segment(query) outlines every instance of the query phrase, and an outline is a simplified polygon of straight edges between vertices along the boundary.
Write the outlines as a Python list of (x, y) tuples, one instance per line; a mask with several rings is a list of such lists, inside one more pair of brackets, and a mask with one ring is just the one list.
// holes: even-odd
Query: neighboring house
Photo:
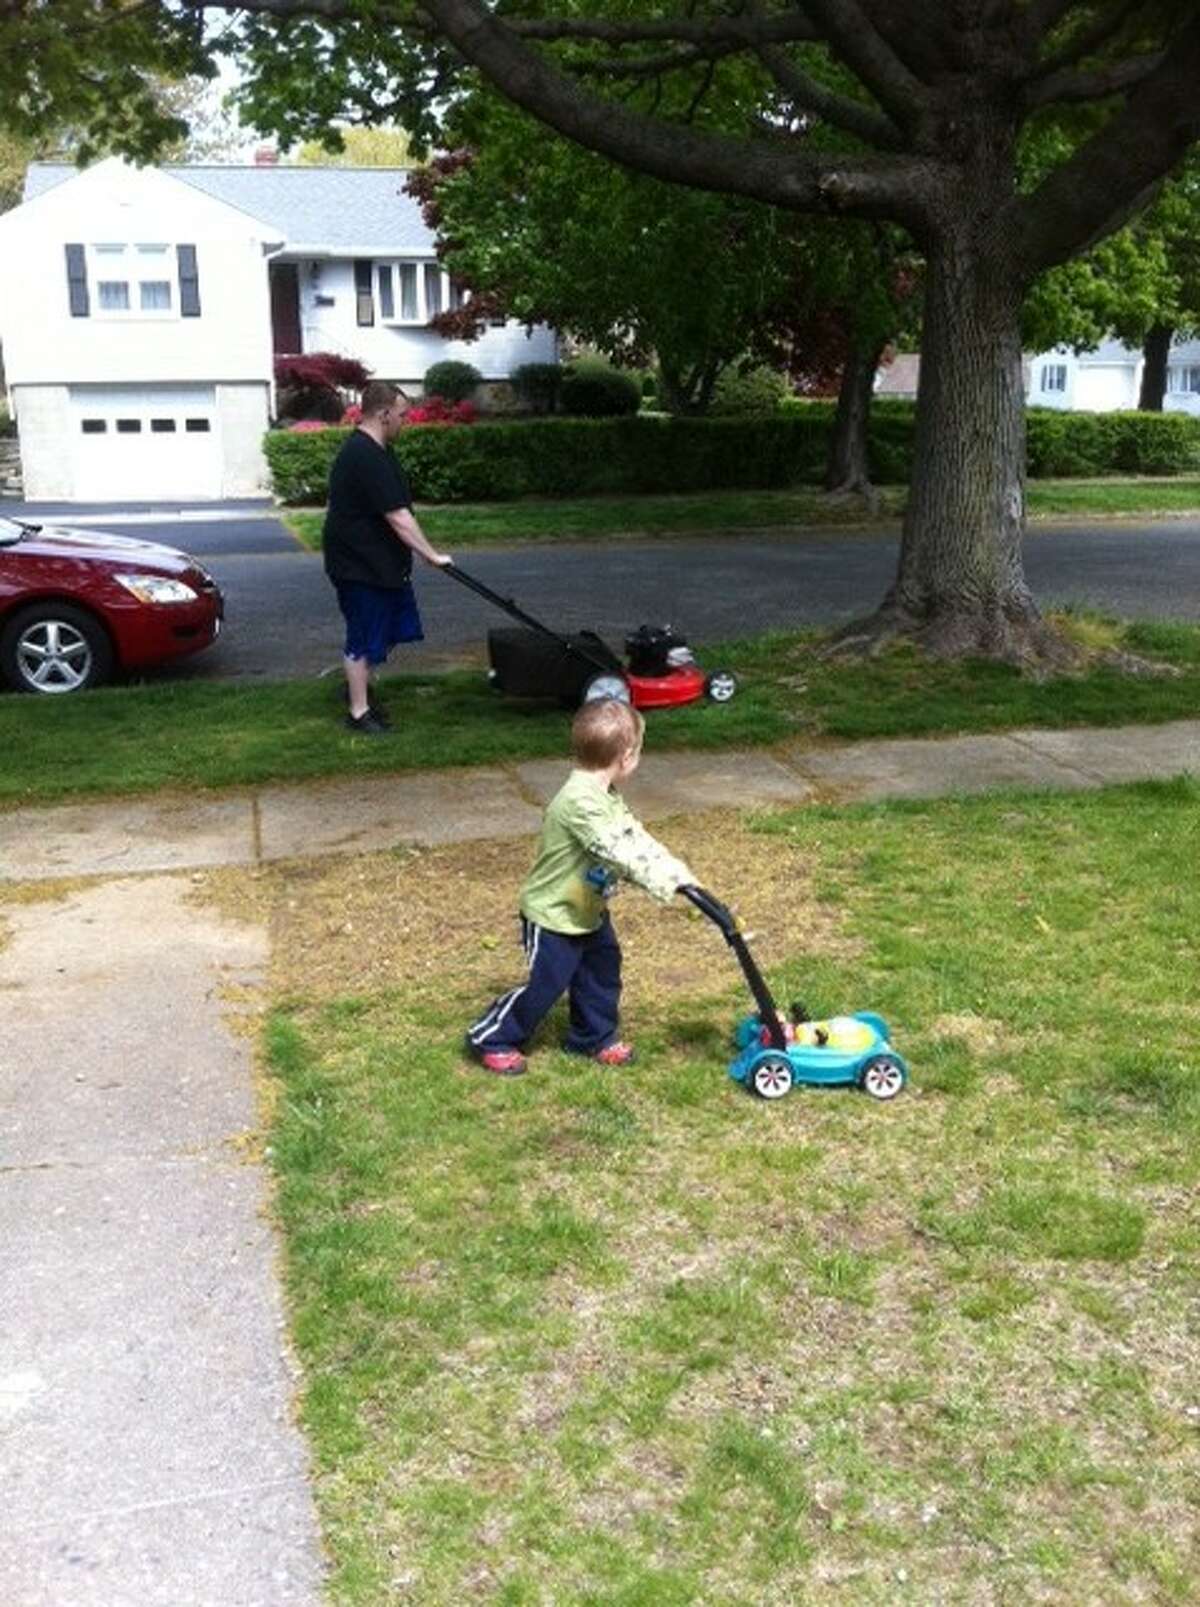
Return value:
[[(1093, 351), (1077, 354), (1068, 347), (1023, 358), (1026, 399), (1029, 406), (1084, 411), (1137, 410), (1140, 393), (1143, 361), (1141, 351), (1109, 340)], [(1171, 348), (1164, 409), (1200, 415), (1200, 340), (1176, 344)], [(918, 390), (920, 355), (903, 354), (878, 372), (874, 394), (881, 397), (914, 398)]]
[[(1032, 361), (1028, 398), (1029, 405), (1083, 411), (1135, 410), (1139, 402), (1143, 363), (1141, 351), (1113, 340), (1102, 343), (1096, 350), (1077, 354), (1068, 347), (1037, 355)], [(1200, 340), (1175, 344), (1169, 354), (1165, 410), (1200, 414)]]
[(489, 380), (503, 380), (520, 363), (555, 360), (553, 332), (497, 322), (475, 343), (449, 342), (426, 327), (429, 316), (454, 305), (459, 292), (441, 268), (416, 202), (404, 193), (404, 170), (277, 166), (133, 168), (113, 158), (81, 172), (59, 163), (30, 166), (23, 204), (0, 217), (0, 327), (9, 393), (19, 426), (25, 493), (31, 500), (97, 501), (213, 498), (262, 494), (267, 484), (261, 442), (273, 409), (273, 356), (324, 349), (360, 359), (378, 376), (417, 386), (431, 363), (446, 357), (470, 361)]

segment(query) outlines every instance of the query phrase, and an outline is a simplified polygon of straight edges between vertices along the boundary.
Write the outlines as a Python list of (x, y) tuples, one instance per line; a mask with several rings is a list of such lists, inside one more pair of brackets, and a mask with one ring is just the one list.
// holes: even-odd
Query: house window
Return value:
[(416, 322), (418, 318), (418, 298), (417, 265), (413, 263), (399, 263), (397, 267), (399, 286), (399, 312), (400, 322)]
[(142, 432), (142, 421), (137, 418), (118, 418), (116, 422), (116, 432), (122, 434), (137, 434)]
[(176, 422), (174, 418), (152, 418), (150, 422), (151, 432), (162, 434), (176, 432)]
[(1169, 370), (1169, 391), (1178, 394), (1200, 394), (1200, 366), (1172, 366)]
[(1041, 374), (1041, 392), (1046, 393), (1065, 393), (1067, 386), (1067, 365), (1062, 363), (1044, 365)]
[(210, 433), (210, 421), (206, 418), (188, 418), (185, 422), (185, 431), (188, 433)]
[(174, 266), (167, 244), (101, 242), (88, 247), (89, 275), (96, 287), (96, 310), (98, 315), (113, 317), (169, 317), (175, 314), (175, 286), (171, 276)]
[(107, 421), (102, 418), (86, 418), (81, 421), (81, 432), (85, 434), (104, 434), (107, 430)]
[(380, 318), (387, 323), (424, 325), (446, 310), (460, 308), (468, 298), (468, 293), (436, 263), (409, 261), (377, 264), (376, 273)]
[(442, 280), (442, 270), (436, 264), (426, 264), (424, 268), (424, 285), (427, 320), (440, 314), (443, 309)]

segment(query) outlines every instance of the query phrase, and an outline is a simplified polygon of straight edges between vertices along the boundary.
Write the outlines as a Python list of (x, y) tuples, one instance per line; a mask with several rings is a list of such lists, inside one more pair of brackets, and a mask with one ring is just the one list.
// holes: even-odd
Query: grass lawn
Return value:
[[(340, 728), (342, 686), (337, 678), (258, 685), (181, 682), (104, 689), (80, 698), (45, 699), (0, 695), (0, 806), (160, 788), (208, 788), (268, 781), (514, 761), (564, 753), (568, 715), (556, 706), (515, 703), (492, 693), (479, 669), (387, 679), (380, 688), (397, 715), (397, 731), (386, 742), (354, 737)], [(774, 744), (788, 739), (821, 740), (993, 730), (1021, 726), (1109, 725), (1196, 717), (1200, 712), (1200, 627), (1164, 624), (1118, 627), (1088, 616), (1066, 617), (1065, 626), (1089, 641), (1118, 643), (1179, 666), (1177, 678), (1133, 678), (1105, 670), (1039, 685), (995, 664), (927, 664), (910, 650), (898, 650), (870, 663), (828, 663), (815, 656), (812, 634), (768, 636), (704, 652), (706, 663), (730, 667), (742, 677), (742, 690), (728, 705), (701, 704), (649, 716), (650, 750)]]
[(1181, 781), (1077, 795), (690, 819), (662, 829), (703, 878), (738, 903), (781, 1000), (799, 991), (817, 1010), (880, 1009), (914, 1070), (911, 1089), (890, 1107), (844, 1091), (759, 1104), (725, 1077), (728, 1033), (746, 998), (721, 939), (700, 919), (623, 894), (617, 915), (627, 955), (626, 1026), (641, 1051), (636, 1067), (614, 1075), (561, 1056), (554, 1023), (524, 1080), (502, 1083), (464, 1065), (457, 1050), (465, 1020), (518, 972), (512, 901), (525, 855), (502, 843), (272, 871), (276, 1006), (267, 1028), (269, 1144), (286, 1244), (286, 1278), (336, 1602), (661, 1607), (847, 1602), (1195, 1601), (1200, 1352), (1194, 1300), (1200, 1269), (1200, 1012), (1195, 993), (1200, 923), (1200, 789)]
[[(418, 511), (429, 538), (447, 545), (467, 546), (497, 541), (613, 539), (816, 525), (862, 526), (894, 521), (906, 504), (907, 489), (898, 485), (880, 488), (880, 511), (872, 518), (857, 500), (831, 500), (812, 487), (783, 491), (721, 491), (699, 495), (599, 497), (466, 505), (423, 505)], [(1026, 492), (1032, 516), (1101, 516), (1200, 513), (1200, 477), (1030, 481)], [(315, 549), (320, 547), (323, 510), (284, 510), (282, 516), (303, 543)]]

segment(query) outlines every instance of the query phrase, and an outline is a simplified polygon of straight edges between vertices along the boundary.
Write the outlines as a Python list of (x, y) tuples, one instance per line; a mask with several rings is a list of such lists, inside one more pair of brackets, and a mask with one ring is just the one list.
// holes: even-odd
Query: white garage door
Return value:
[(74, 497), (80, 501), (150, 501), (218, 497), (221, 493), (221, 469), (213, 386), (95, 386), (70, 387)]

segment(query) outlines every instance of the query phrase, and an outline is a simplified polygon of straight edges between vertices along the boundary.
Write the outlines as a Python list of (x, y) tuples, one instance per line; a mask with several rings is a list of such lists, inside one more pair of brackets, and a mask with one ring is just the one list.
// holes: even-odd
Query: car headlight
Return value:
[(118, 574), (113, 578), (140, 601), (149, 604), (173, 604), (194, 602), (198, 596), (193, 588), (182, 581), (158, 575), (135, 574)]

